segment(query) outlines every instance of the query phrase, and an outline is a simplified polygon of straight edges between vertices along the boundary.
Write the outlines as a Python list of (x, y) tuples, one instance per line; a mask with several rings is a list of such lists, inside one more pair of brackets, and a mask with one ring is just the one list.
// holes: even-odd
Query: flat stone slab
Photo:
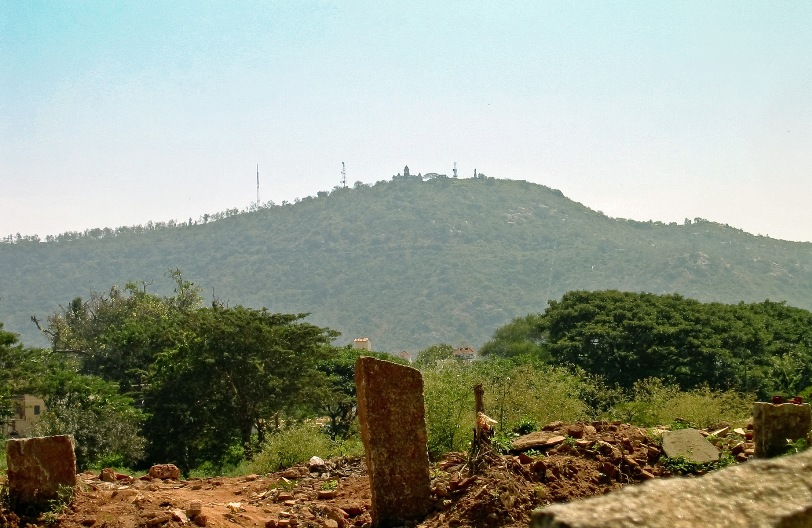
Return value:
[(696, 429), (689, 428), (673, 431), (665, 431), (663, 434), (663, 452), (670, 458), (682, 457), (692, 463), (701, 464), (718, 461), (721, 452), (714, 446)]
[(417, 369), (369, 357), (360, 357), (356, 363), (355, 378), (357, 391), (358, 413), (372, 495), (371, 524), (376, 527), (403, 526), (405, 521), (423, 518), (431, 509), (431, 488), (424, 403), (422, 375)]
[(517, 438), (512, 441), (511, 446), (513, 451), (520, 452), (526, 451), (532, 449), (542, 449), (552, 447), (565, 441), (566, 438), (554, 432), (546, 431), (535, 431)]
[(47, 505), (48, 501), (57, 498), (60, 487), (65, 486), (73, 487), (77, 484), (76, 471), (76, 462), (73, 437), (68, 435), (8, 440), (6, 445), (8, 484), (10, 497), (16, 508), (29, 506), (40, 507)]

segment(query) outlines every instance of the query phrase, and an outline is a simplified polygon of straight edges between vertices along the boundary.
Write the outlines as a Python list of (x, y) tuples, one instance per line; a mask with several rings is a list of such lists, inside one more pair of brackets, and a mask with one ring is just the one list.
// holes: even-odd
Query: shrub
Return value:
[(688, 391), (680, 391), (676, 385), (668, 385), (655, 377), (635, 382), (631, 400), (620, 404), (612, 411), (612, 417), (646, 427), (665, 424), (688, 423), (695, 427), (704, 428), (724, 422), (743, 422), (750, 416), (753, 396), (730, 391), (714, 391), (705, 387)]
[(256, 473), (265, 473), (272, 472), (306, 462), (313, 456), (324, 458), (339, 456), (363, 456), (363, 448), (359, 438), (354, 438), (347, 440), (332, 440), (319, 425), (307, 423), (290, 426), (273, 433), (269, 436), (261, 447), (261, 451), (252, 460), (241, 465), (245, 472)]

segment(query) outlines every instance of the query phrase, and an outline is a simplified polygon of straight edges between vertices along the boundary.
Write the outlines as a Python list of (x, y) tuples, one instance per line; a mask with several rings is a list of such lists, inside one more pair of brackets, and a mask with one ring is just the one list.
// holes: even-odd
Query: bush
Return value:
[(429, 454), (432, 460), (447, 452), (468, 450), (475, 424), (473, 387), (478, 383), (483, 383), (486, 414), (498, 422), (498, 430), (508, 435), (518, 427), (527, 427), (531, 424), (545, 424), (556, 420), (573, 421), (589, 418), (588, 407), (578, 396), (583, 392), (584, 379), (562, 368), (545, 366), (537, 367), (528, 364), (518, 365), (510, 361), (494, 360), (481, 361), (467, 365), (454, 360), (444, 360), (423, 371)]
[(321, 426), (307, 423), (290, 426), (270, 434), (262, 446), (260, 453), (256, 455), (252, 461), (242, 464), (239, 468), (245, 468), (245, 473), (265, 473), (272, 472), (306, 462), (313, 456), (318, 456), (324, 459), (339, 456), (354, 457), (363, 455), (364, 451), (360, 439), (354, 438), (347, 440), (331, 440), (330, 436), (324, 432)]
[(437, 361), (433, 366), (423, 372), (425, 406), (428, 437), (428, 448), (429, 456), (434, 459), (447, 452), (466, 450), (472, 437), (475, 420), (473, 387), (476, 383), (474, 369), (453, 359)]
[(690, 424), (695, 427), (706, 428), (724, 422), (744, 422), (750, 416), (754, 395), (745, 395), (732, 391), (714, 391), (705, 387), (688, 391), (680, 391), (676, 385), (668, 385), (655, 377), (635, 382), (631, 400), (620, 404), (611, 412), (612, 417), (645, 427), (681, 422)]

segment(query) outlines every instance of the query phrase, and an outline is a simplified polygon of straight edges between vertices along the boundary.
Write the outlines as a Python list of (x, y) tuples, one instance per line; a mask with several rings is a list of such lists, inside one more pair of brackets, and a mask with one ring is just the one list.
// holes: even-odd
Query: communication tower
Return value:
[(258, 163), (257, 166), (256, 180), (257, 186), (257, 199), (256, 201), (258, 207), (260, 203), (260, 187), (259, 174)]
[(342, 172), (341, 170), (342, 178), (341, 182), (344, 189), (347, 187), (345, 164), (346, 163), (342, 162)]
[(453, 178), (457, 178), (457, 164), (458, 163), (454, 162), (453, 173)]

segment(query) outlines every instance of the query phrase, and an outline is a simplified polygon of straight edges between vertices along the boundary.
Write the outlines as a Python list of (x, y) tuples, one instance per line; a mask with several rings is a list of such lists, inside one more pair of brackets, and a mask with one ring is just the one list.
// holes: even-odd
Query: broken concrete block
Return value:
[(372, 503), (371, 514), (373, 526), (383, 527), (401, 525), (408, 520), (420, 519), (428, 513), (431, 507), (430, 479), (422, 377), (419, 371), (413, 368), (369, 357), (362, 357), (357, 360), (355, 376), (360, 426), (371, 487)]
[(793, 442), (799, 439), (806, 439), (809, 434), (812, 421), (809, 404), (776, 404), (761, 402), (755, 402), (753, 410), (753, 440), (755, 444), (755, 456), (760, 458), (777, 456), (786, 452), (788, 441)]
[(689, 428), (672, 431), (664, 431), (662, 437), (664, 454), (671, 458), (683, 457), (690, 462), (697, 464), (701, 464), (718, 461), (721, 452), (714, 446), (696, 429)]
[(77, 484), (76, 471), (76, 462), (73, 439), (70, 435), (8, 440), (6, 446), (9, 495), (15, 507), (29, 507), (40, 508), (46, 506), (48, 501), (58, 498), (60, 488), (67, 486), (71, 488)]
[(616, 492), (567, 504), (557, 504), (534, 511), (531, 524), (532, 528), (628, 528), (644, 526), (650, 528), (691, 528), (709, 526), (731, 528), (796, 528), (812, 526), (812, 449), (797, 455), (769, 460), (756, 460), (723, 469), (698, 478), (675, 478), (649, 481), (637, 486), (630, 486)]

